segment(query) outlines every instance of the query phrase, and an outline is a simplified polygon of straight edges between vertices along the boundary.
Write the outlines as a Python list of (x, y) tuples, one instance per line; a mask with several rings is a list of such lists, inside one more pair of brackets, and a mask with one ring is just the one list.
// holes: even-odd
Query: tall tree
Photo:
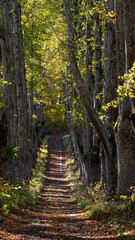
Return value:
[[(76, 82), (77, 87), (80, 95), (82, 99), (84, 105), (87, 111), (88, 116), (90, 120), (93, 124), (95, 128), (104, 147), (107, 157), (107, 161), (110, 162), (112, 161), (112, 148), (110, 142), (108, 138), (105, 130), (103, 126), (100, 122), (96, 113), (93, 107), (92, 101), (90, 96), (87, 90), (84, 86), (82, 77), (79, 70), (76, 57), (75, 54), (74, 33), (72, 18), (70, 7), (70, 1), (66, 0), (64, 0), (64, 3), (66, 16), (68, 27), (68, 41), (69, 55), (72, 72), (73, 75)], [(109, 172), (108, 170), (108, 189), (109, 191), (112, 187), (112, 180), (113, 176), (111, 175), (111, 171)]]
[[(13, 1), (1, 1), (2, 25), (2, 29), (4, 36), (2, 39), (2, 54), (3, 68), (4, 90), (4, 103), (6, 107), (3, 112), (3, 117), (5, 118), (5, 122), (7, 122), (7, 130), (6, 132), (8, 141), (6, 143), (3, 147), (3, 152), (2, 165), (2, 176), (8, 178), (19, 179), (26, 178), (30, 177), (31, 173), (31, 168), (29, 156), (29, 141), (28, 116), (27, 97), (25, 75), (24, 61), (23, 44), (21, 28), (21, 11), (19, 2), (15, 0)], [(8, 154), (11, 154), (10, 159), (8, 158)], [(18, 151), (16, 156), (15, 151)]]
[[(131, 116), (134, 111), (134, 107), (132, 103), (132, 99), (127, 95), (124, 100), (124, 101), (119, 104), (119, 111), (117, 123), (116, 134), (117, 152), (118, 174), (118, 189), (119, 193), (126, 193), (129, 189), (131, 187), (135, 185), (135, 148), (134, 144), (135, 138), (135, 133), (132, 126), (132, 120)], [(135, 3), (133, 0), (129, 1), (123, 1), (119, 0), (115, 2), (116, 9), (117, 15), (117, 20), (116, 25), (117, 29), (116, 34), (117, 32), (117, 64), (118, 76), (123, 76), (124, 73), (128, 73), (129, 70), (132, 66), (135, 61), (135, 48), (132, 46), (135, 46), (135, 24), (134, 26), (135, 16), (134, 11), (135, 7)], [(120, 80), (120, 84), (122, 84), (122, 80)]]
[[(83, 77), (81, 74), (76, 53), (76, 48), (74, 34), (73, 19), (69, 0), (64, 0), (64, 4), (68, 28), (68, 42), (69, 56), (72, 73), (76, 83), (79, 93), (87, 112), (89, 120), (92, 122), (98, 134), (100, 140), (104, 147), (106, 160), (106, 167), (107, 187), (109, 191), (115, 189), (116, 183), (116, 158), (118, 165), (118, 192), (126, 193), (133, 184), (134, 186), (134, 147), (133, 143), (134, 135), (133, 129), (131, 127), (131, 118), (125, 118), (127, 122), (130, 121), (130, 124), (125, 125), (125, 120), (123, 120), (123, 114), (125, 111), (125, 107), (131, 115), (133, 113), (133, 109), (131, 108), (131, 104), (132, 100), (127, 96), (126, 102), (121, 103), (119, 109), (118, 128), (116, 136), (117, 136), (117, 156), (116, 153), (116, 149), (113, 126), (114, 126), (117, 119), (117, 110), (112, 107), (108, 109), (107, 114), (108, 120), (106, 120), (106, 124), (104, 125), (99, 121), (98, 116), (95, 111), (93, 107), (92, 98), (89, 94), (88, 89), (84, 86), (84, 82)], [(128, 34), (129, 23), (132, 28), (134, 28), (130, 16), (128, 19), (128, 12), (124, 9), (130, 8), (134, 9), (134, 4), (132, 0), (130, 4), (125, 2), (117, 1), (109, 0), (107, 3), (108, 12), (103, 16), (107, 19), (106, 26), (106, 31), (104, 35), (104, 45), (105, 59), (106, 57), (104, 68), (105, 75), (104, 94), (104, 100), (108, 105), (111, 101), (117, 97), (116, 91), (118, 84), (117, 80), (119, 76), (123, 76), (125, 69), (129, 70), (129, 66), (131, 67), (134, 61), (133, 53), (131, 51), (131, 45), (134, 46), (134, 38), (133, 31)], [(126, 136), (123, 136), (123, 129), (126, 134), (126, 130), (124, 126), (126, 125), (128, 130), (129, 136), (130, 148), (131, 154), (122, 147), (127, 143)], [(116, 29), (114, 24), (115, 20), (114, 10), (117, 9), (116, 22)], [(125, 181), (125, 185), (124, 187), (121, 180), (124, 180), (124, 176), (126, 176)], [(100, 4), (100, 8), (102, 8), (102, 3), (97, 2)], [(129, 159), (128, 160), (126, 152), (128, 152)], [(124, 64), (124, 58), (125, 57), (126, 61)], [(126, 175), (126, 168), (127, 170), (128, 173)]]
[[(117, 91), (116, 91), (118, 86), (117, 75), (116, 54), (116, 38), (115, 25), (113, 21), (115, 19), (109, 19), (107, 18), (105, 26), (104, 35), (104, 53), (105, 57), (104, 68), (104, 104), (110, 103), (113, 99), (115, 99), (117, 95)], [(106, 169), (106, 172), (109, 168), (113, 177), (112, 182), (116, 185), (117, 183), (117, 179), (116, 160), (117, 156), (116, 155), (116, 150), (115, 137), (113, 127), (117, 119), (117, 108), (110, 107), (106, 112), (107, 120), (105, 124), (105, 126), (109, 140), (112, 146), (113, 152), (113, 156), (112, 161), (109, 162), (109, 165)], [(114, 15), (114, 2), (113, 0), (109, 0), (108, 2), (107, 9), (108, 14), (113, 13)]]

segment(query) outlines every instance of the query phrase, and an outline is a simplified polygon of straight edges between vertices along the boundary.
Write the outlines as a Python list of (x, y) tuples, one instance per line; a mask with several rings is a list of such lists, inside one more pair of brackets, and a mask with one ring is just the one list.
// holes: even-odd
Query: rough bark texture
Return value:
[[(6, 130), (6, 134), (8, 138), (8, 140), (4, 146), (4, 150), (6, 148), (14, 148), (15, 146), (15, 140), (17, 121), (15, 115), (17, 116), (16, 96), (16, 92), (15, 81), (14, 82), (15, 76), (15, 72), (13, 71), (14, 67), (14, 50), (13, 35), (12, 14), (8, 13), (12, 10), (12, 6), (10, 0), (9, 3), (6, 1), (1, 1), (1, 6), (2, 22), (1, 20), (3, 34), (2, 43), (2, 52), (3, 72), (3, 80), (4, 84), (3, 88), (4, 92), (3, 91), (4, 99), (4, 104), (9, 108), (3, 109), (3, 113), (2, 117), (7, 124), (5, 125), (8, 125), (8, 130)], [(11, 174), (12, 169), (11, 171), (12, 166), (10, 161), (4, 160), (1, 156), (1, 171), (3, 176), (8, 178)]]
[[(135, 140), (135, 134), (132, 127), (131, 119), (129, 116), (133, 111), (131, 100), (128, 96), (119, 106), (119, 113), (117, 123), (116, 135), (117, 149), (118, 176), (118, 193), (127, 193), (131, 187), (135, 185), (135, 148), (134, 144)], [(132, 66), (135, 61), (135, 48), (132, 46), (135, 46), (135, 16), (134, 14), (135, 4), (134, 0), (128, 1), (123, 1), (119, 0), (115, 2), (117, 14), (117, 50), (118, 56), (117, 54), (118, 64), (118, 75), (121, 76), (129, 70)]]
[[(90, 42), (91, 35), (92, 25), (94, 25), (90, 22), (88, 22), (86, 26), (86, 61), (85, 78), (85, 87), (88, 91), (89, 95), (93, 94), (92, 93), (93, 79), (92, 69), (92, 65), (93, 51)], [(85, 113), (85, 125), (83, 129), (84, 129), (83, 133), (84, 141), (84, 155), (88, 155), (89, 156), (90, 149), (92, 148), (92, 138), (93, 130), (90, 124), (86, 108), (84, 109)], [(90, 21), (89, 19), (88, 21)]]
[[(15, 177), (18, 178), (22, 179), (22, 178), (26, 179), (31, 176), (31, 167), (29, 151), (30, 147), (28, 139), (29, 139), (29, 135), (28, 114), (27, 95), (26, 88), (26, 84), (24, 68), (25, 69), (24, 63), (23, 44), (22, 38), (21, 23), (21, 10), (17, 0), (14, 0), (12, 4), (13, 4), (13, 22), (14, 44), (14, 49), (15, 71), (15, 76), (17, 100), (17, 105), (18, 117), (17, 115), (18, 120), (17, 139), (16, 138), (17, 147), (19, 147), (18, 153), (18, 157), (19, 161), (16, 166), (13, 167), (14, 175), (18, 175)], [(17, 168), (17, 170), (14, 169)], [(15, 163), (16, 165), (16, 160)]]
[[(77, 162), (77, 167), (80, 174), (81, 179), (83, 176), (83, 172), (82, 168), (83, 170), (82, 160), (82, 156), (79, 146), (77, 136), (75, 129), (75, 127), (71, 118), (70, 113), (72, 110), (72, 106), (74, 94), (74, 88), (72, 88), (72, 93), (70, 88), (70, 91), (69, 90), (68, 81), (65, 81), (64, 91), (65, 105), (66, 115), (68, 123), (69, 130), (70, 134), (73, 147), (73, 150), (75, 154), (75, 158)], [(70, 71), (70, 70), (71, 69), (67, 70)], [(70, 94), (68, 93), (70, 92)]]
[[(105, 149), (106, 154), (109, 162), (112, 161), (112, 148), (109, 141), (104, 128), (102, 124), (99, 121), (96, 113), (93, 107), (92, 102), (92, 101), (87, 90), (84, 86), (83, 82), (79, 69), (77, 65), (77, 61), (75, 55), (74, 36), (74, 31), (72, 23), (72, 18), (70, 10), (70, 5), (68, 0), (64, 0), (65, 9), (68, 27), (68, 39), (69, 55), (72, 72), (73, 75), (78, 89), (84, 105), (87, 111), (88, 116), (90, 120), (93, 124)], [(108, 190), (112, 188), (112, 179), (111, 170), (108, 175)]]
[[(4, 84), (3, 89), (3, 93), (4, 103), (6, 107), (1, 110), (0, 119), (0, 134), (3, 138), (0, 148), (0, 163), (1, 168), (0, 172), (2, 177), (12, 180), (18, 180), (27, 179), (31, 177), (32, 171), (32, 165), (31, 150), (34, 143), (30, 141), (30, 131), (29, 124), (30, 120), (28, 116), (28, 107), (27, 92), (25, 72), (24, 56), (23, 45), (23, 39), (21, 27), (21, 10), (20, 5), (17, 0), (9, 1), (1, 0), (1, 16), (2, 14), (1, 24), (2, 34), (1, 39), (3, 71), (3, 80)], [(43, 113), (42, 108), (36, 106), (34, 111), (37, 111), (36, 107), (41, 109), (37, 113), (40, 120), (36, 122), (37, 132), (35, 132), (36, 137), (41, 139), (40, 127), (44, 125), (43, 118), (41, 121), (41, 116)], [(3, 157), (3, 154), (9, 155), (7, 154), (11, 154), (10, 158), (8, 157)], [(15, 148), (17, 148), (17, 158), (15, 155)], [(39, 139), (38, 141), (38, 147), (39, 145)], [(37, 150), (37, 144), (36, 147)]]
[[(105, 58), (107, 58), (105, 61), (105, 69), (104, 90), (104, 104), (110, 103), (111, 101), (115, 99), (116, 95), (116, 91), (118, 86), (117, 75), (116, 54), (116, 38), (115, 33), (116, 35), (115, 28), (115, 24), (111, 21), (106, 23), (106, 31), (104, 34), (104, 52)], [(106, 174), (107, 180), (110, 173), (112, 177), (112, 184), (114, 188), (115, 189), (117, 182), (116, 161), (116, 149), (114, 132), (113, 127), (116, 121), (117, 117), (117, 109), (111, 107), (107, 110), (106, 114), (108, 118), (105, 125), (106, 125), (106, 129), (109, 140), (112, 146), (113, 152), (113, 157), (111, 161), (106, 160)], [(108, 2), (108, 10), (109, 12), (114, 11), (114, 1), (110, 0)]]
[[(94, 54), (95, 53), (94, 59), (95, 63), (95, 76), (94, 93), (94, 107), (97, 112), (100, 111), (101, 111), (101, 100), (102, 98), (100, 94), (100, 99), (98, 98), (97, 97), (98, 94), (102, 93), (102, 74), (101, 54), (101, 23), (99, 19), (99, 15), (97, 12), (95, 15), (95, 48)], [(94, 127), (93, 140), (93, 146), (95, 146), (99, 145), (99, 141), (97, 137), (97, 134)]]
[[(90, 121), (87, 112), (86, 108), (84, 108), (85, 112), (85, 123), (83, 127), (83, 166), (84, 178), (87, 183), (93, 183), (99, 180), (100, 173), (99, 166), (99, 161), (98, 154), (95, 158), (94, 151), (93, 136), (94, 135), (93, 128), (90, 124)], [(94, 22), (93, 19), (88, 18), (87, 20), (86, 27), (86, 61), (85, 78), (85, 82), (84, 84), (86, 89), (87, 89), (89, 96), (92, 96), (93, 88), (93, 83), (94, 77), (92, 71), (93, 50), (91, 45), (90, 40), (93, 37), (92, 30)]]
[[(74, 78), (82, 100), (85, 107), (88, 118), (93, 124), (98, 134), (100, 140), (104, 147), (105, 153), (106, 163), (105, 165), (104, 158), (101, 159), (102, 183), (106, 180), (108, 190), (115, 189), (117, 178), (116, 166), (118, 170), (118, 193), (126, 193), (130, 187), (135, 185), (135, 146), (134, 148), (135, 135), (132, 118), (129, 115), (134, 112), (133, 105), (133, 100), (128, 97), (120, 104), (118, 110), (110, 107), (106, 113), (108, 118), (105, 125), (105, 129), (98, 119), (93, 106), (92, 94), (90, 97), (89, 87), (82, 82), (84, 82), (79, 70), (77, 59), (75, 53), (74, 31), (72, 17), (70, 9), (70, 0), (64, 0), (65, 10), (68, 28), (68, 38), (69, 56), (72, 72)], [(130, 70), (135, 60), (135, 24), (134, 26), (135, 18), (134, 12), (135, 6), (135, 1), (109, 0), (108, 3), (108, 12), (115, 11), (116, 13), (116, 21), (114, 24), (112, 21), (106, 22), (106, 31), (104, 35), (104, 55), (106, 59), (104, 65), (104, 103), (106, 104), (117, 98), (116, 91), (118, 84), (118, 76), (122, 76)], [(99, 79), (99, 70), (98, 67), (95, 71), (95, 96), (99, 90), (98, 89), (97, 79)], [(97, 24), (95, 30), (97, 31), (96, 35), (97, 46), (99, 43), (98, 35), (99, 31), (98, 26), (98, 21), (96, 20)], [(95, 48), (95, 59), (99, 59), (101, 53)], [(117, 125), (115, 135), (114, 132), (114, 124)], [(97, 106), (96, 100), (94, 105)], [(116, 149), (116, 143), (117, 145), (117, 152)], [(116, 158), (117, 160), (117, 167), (116, 164)], [(105, 170), (106, 171), (106, 178), (105, 176)], [(91, 56), (89, 55), (89, 61)], [(121, 80), (119, 84), (122, 84)]]

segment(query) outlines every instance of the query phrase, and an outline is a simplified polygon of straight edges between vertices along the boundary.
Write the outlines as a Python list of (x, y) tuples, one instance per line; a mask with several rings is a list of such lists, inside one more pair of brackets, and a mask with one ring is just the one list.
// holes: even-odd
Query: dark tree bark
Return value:
[[(90, 121), (85, 107), (84, 105), (85, 117), (85, 123), (83, 127), (83, 164), (84, 180), (88, 183), (92, 183), (96, 181), (95, 178), (94, 173), (96, 176), (94, 169), (94, 165), (96, 169), (96, 167), (92, 158), (91, 157), (91, 151), (93, 147), (93, 128), (90, 124)], [(92, 39), (93, 35), (93, 30), (92, 30), (94, 22), (92, 17), (88, 16), (90, 17), (86, 17), (86, 28), (85, 32), (86, 42), (86, 54), (85, 73), (85, 80), (84, 85), (87, 90), (89, 95), (92, 96), (93, 88), (93, 81), (94, 77), (92, 71), (93, 51), (90, 39)], [(92, 7), (92, 3), (91, 3), (88, 1), (86, 1), (86, 7)], [(92, 167), (93, 164), (93, 169)]]
[(7, 151), (14, 151), (14, 148), (17, 147), (17, 157), (13, 157), (10, 159), (2, 159), (2, 168), (1, 172), (3, 177), (9, 179), (20, 180), (29, 178), (31, 175), (31, 167), (29, 155), (29, 134), (28, 115), (27, 96), (25, 74), (23, 46), (21, 27), (21, 17), (20, 6), (16, 0), (12, 1), (5, 1), (1, 0), (2, 26), (4, 37), (2, 40), (2, 55), (3, 69), (4, 91), (4, 104), (7, 106), (4, 110), (5, 120), (9, 126), (7, 132), (8, 140), (6, 146)]
[[(104, 65), (105, 76), (104, 81), (104, 103), (105, 105), (115, 99), (117, 95), (118, 79), (117, 74), (116, 53), (116, 39), (115, 24), (111, 21), (110, 21), (106, 23), (106, 27), (104, 35), (104, 55), (106, 59)], [(118, 112), (116, 108), (111, 107), (107, 110), (106, 115), (108, 118), (106, 121), (105, 125), (108, 137), (112, 147), (113, 151), (113, 156), (112, 161), (108, 162), (107, 160), (106, 163), (106, 176), (108, 176), (107, 170), (108, 171), (109, 170), (113, 176), (113, 183), (116, 187), (117, 183), (117, 177), (116, 160), (117, 156), (116, 155), (116, 150), (115, 137), (113, 127), (117, 119), (117, 116)], [(112, 0), (108, 0), (108, 12), (114, 12), (114, 1)]]
[[(78, 142), (77, 136), (76, 132), (75, 127), (71, 118), (70, 114), (72, 110), (72, 107), (74, 95), (74, 89), (72, 85), (72, 89), (71, 91), (71, 86), (69, 87), (68, 79), (69, 81), (70, 77), (69, 76), (69, 80), (67, 75), (67, 78), (68, 80), (65, 80), (64, 89), (65, 107), (69, 130), (72, 142), (74, 154), (75, 154), (75, 158), (77, 163), (77, 168), (79, 172), (80, 176), (80, 178), (83, 178), (83, 159)], [(70, 71), (70, 67), (68, 70), (68, 74), (72, 75), (71, 74)]]
[[(102, 84), (103, 79), (102, 72), (101, 53), (101, 23), (99, 18), (99, 14), (97, 12), (94, 17), (95, 23), (95, 49), (94, 53), (95, 53), (94, 59), (95, 63), (95, 76), (94, 93), (94, 107), (97, 112), (101, 111), (101, 106), (102, 98), (100, 94), (100, 99), (98, 98), (97, 97), (98, 94), (102, 93), (102, 88), (103, 82)], [(94, 128), (93, 141), (93, 146), (95, 146), (99, 145), (99, 141), (96, 135), (97, 134)]]
[[(71, 13), (70, 8), (70, 1), (68, 0), (64, 0), (64, 3), (66, 16), (68, 27), (68, 40), (69, 56), (72, 72), (73, 75), (78, 89), (84, 105), (87, 111), (88, 116), (90, 120), (93, 124), (103, 145), (106, 153), (108, 165), (112, 160), (112, 147), (110, 143), (105, 130), (103, 126), (99, 121), (96, 113), (93, 107), (92, 101), (90, 97), (88, 92), (83, 83), (83, 79), (82, 78), (78, 67), (76, 58), (75, 54), (74, 35), (74, 31), (73, 26)], [(112, 170), (108, 171), (108, 190), (112, 189), (113, 185), (113, 181)]]
[[(117, 123), (116, 133), (117, 151), (118, 175), (118, 193), (127, 194), (130, 189), (130, 187), (135, 186), (135, 144), (134, 146), (135, 138), (135, 133), (132, 127), (132, 123), (130, 115), (133, 111), (132, 99), (126, 97), (123, 102), (119, 106), (119, 113)], [(135, 16), (134, 12), (135, 6), (135, 0), (127, 1), (117, 0), (119, 1), (115, 1), (116, 10), (117, 16), (116, 26), (117, 40), (117, 64), (118, 76), (122, 76), (125, 72), (126, 74), (132, 66), (135, 61), (135, 47)], [(122, 84), (121, 80), (119, 84)]]

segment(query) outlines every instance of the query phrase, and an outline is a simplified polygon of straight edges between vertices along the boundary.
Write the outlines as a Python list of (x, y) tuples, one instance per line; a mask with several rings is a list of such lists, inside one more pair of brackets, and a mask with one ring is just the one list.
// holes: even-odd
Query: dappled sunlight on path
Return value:
[[(5, 221), (5, 232), (0, 234), (0, 239), (19, 239), (17, 240), (25, 239), (23, 240), (29, 239), (34, 240), (43, 239), (50, 240), (52, 239), (61, 240), (102, 239), (117, 239), (111, 230), (111, 228), (104, 226), (103, 222), (88, 218), (90, 217), (82, 210), (78, 208), (71, 198), (71, 194), (68, 180), (66, 178), (66, 172), (64, 152), (62, 143), (62, 139), (58, 136), (51, 136), (49, 144), (49, 153), (47, 165), (46, 176), (44, 186), (42, 190), (39, 198), (36, 204), (32, 207), (9, 215), (9, 217)], [(123, 238), (126, 239), (131, 239), (129, 238)]]

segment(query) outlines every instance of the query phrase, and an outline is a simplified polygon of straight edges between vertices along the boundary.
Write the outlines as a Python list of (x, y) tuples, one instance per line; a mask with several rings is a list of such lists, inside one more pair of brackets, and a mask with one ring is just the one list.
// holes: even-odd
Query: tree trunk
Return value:
[[(90, 124), (90, 120), (89, 120), (86, 108), (84, 106), (85, 116), (85, 123), (83, 127), (82, 125), (83, 131), (83, 150), (84, 148), (83, 155), (83, 169), (85, 177), (85, 181), (88, 183), (93, 182), (93, 178), (90, 165), (92, 164), (91, 161), (92, 161), (90, 157), (91, 150), (93, 146), (92, 144), (93, 134), (93, 128)], [(84, 82), (85, 87), (88, 91), (89, 95), (92, 95), (93, 84), (93, 80), (92, 65), (93, 55), (93, 51), (90, 40), (93, 36), (92, 35), (93, 19), (89, 19), (91, 18), (89, 16), (87, 20), (86, 18), (86, 59), (85, 78), (85, 84)]]
[[(6, 142), (3, 147), (1, 154), (3, 153), (4, 149), (9, 148), (7, 149), (14, 148), (15, 146), (15, 137), (17, 133), (17, 116), (16, 93), (15, 80), (14, 82), (15, 77), (14, 66), (14, 52), (13, 35), (12, 14), (8, 13), (12, 10), (12, 6), (10, 0), (9, 2), (5, 1), (1, 1), (1, 13), (2, 17), (1, 22), (1, 27), (3, 34), (1, 43), (2, 51), (3, 74), (3, 101), (6, 106), (3, 111), (4, 112), (1, 119), (1, 122), (3, 122), (3, 118), (7, 126), (3, 126), (6, 131)], [(12, 165), (10, 161), (6, 159), (6, 160), (2, 158), (2, 154), (1, 156), (1, 160), (2, 164), (1, 171), (3, 177), (8, 178), (11, 176), (12, 169)]]
[[(104, 34), (104, 54), (106, 59), (105, 62), (104, 66), (105, 70), (104, 89), (104, 104), (110, 103), (110, 102), (116, 98), (118, 84), (117, 77), (116, 53), (116, 38), (115, 33), (116, 35), (115, 28), (115, 24), (111, 21), (106, 23), (106, 31)], [(106, 121), (105, 125), (108, 137), (113, 149), (113, 156), (112, 161), (107, 162), (109, 161), (106, 160), (106, 176), (108, 179), (109, 171), (113, 177), (112, 180), (113, 180), (112, 184), (114, 184), (114, 188), (116, 187), (117, 181), (116, 159), (117, 158), (116, 154), (116, 150), (115, 137), (113, 127), (117, 119), (118, 110), (112, 107), (109, 107), (106, 114), (108, 118)], [(109, 0), (108, 3), (108, 11), (110, 12), (114, 11), (114, 2), (113, 0)]]
[(3, 69), (4, 91), (4, 103), (7, 107), (5, 109), (5, 120), (9, 126), (7, 132), (8, 140), (6, 144), (6, 151), (15, 152), (14, 148), (17, 147), (17, 157), (11, 157), (11, 159), (2, 159), (2, 177), (9, 179), (20, 180), (29, 178), (31, 175), (31, 166), (29, 152), (29, 134), (28, 113), (27, 96), (25, 74), (24, 57), (23, 48), (23, 44), (21, 28), (21, 10), (17, 0), (11, 1), (2, 1), (1, 7), (2, 13), (2, 28), (4, 33), (4, 37), (2, 40), (2, 55)]
[[(117, 123), (116, 133), (117, 151), (118, 173), (118, 193), (125, 194), (129, 191), (131, 187), (135, 185), (135, 148), (134, 144), (135, 138), (135, 134), (133, 130), (130, 115), (133, 111), (133, 107), (131, 103), (131, 99), (127, 96), (119, 106), (119, 113)], [(135, 46), (135, 17), (134, 13), (135, 5), (135, 0), (127, 1), (118, 0), (116, 2), (117, 20), (116, 24), (117, 28), (117, 50), (118, 56), (117, 54), (118, 64), (118, 75), (121, 76), (125, 73), (129, 71), (135, 61), (135, 48), (132, 46)]]
[[(80, 151), (80, 149), (78, 143), (77, 137), (74, 124), (73, 123), (71, 118), (70, 113), (72, 110), (72, 105), (74, 94), (74, 89), (72, 85), (72, 92), (71, 89), (69, 91), (68, 81), (65, 81), (64, 91), (65, 105), (66, 115), (68, 123), (69, 130), (73, 146), (73, 150), (74, 150), (75, 157), (77, 164), (77, 168), (79, 172), (80, 176), (81, 179), (83, 177), (83, 173), (82, 169), (83, 169), (82, 159), (82, 155)], [(70, 68), (69, 70), (69, 75), (70, 73)], [(70, 91), (70, 95), (69, 93)]]
[[(99, 19), (99, 15), (97, 12), (95, 15), (95, 54), (94, 58), (95, 64), (95, 78), (94, 95), (94, 107), (97, 112), (101, 111), (101, 102), (102, 102), (101, 98), (102, 98), (100, 94), (100, 99), (98, 98), (97, 97), (98, 94), (102, 93), (102, 76), (103, 78), (102, 73), (101, 54), (101, 24)], [(93, 140), (93, 146), (99, 146), (99, 141), (97, 137), (97, 134), (94, 127)]]
[[(70, 1), (68, 0), (64, 0), (64, 3), (66, 16), (68, 27), (68, 40), (69, 56), (72, 72), (74, 78), (81, 97), (84, 105), (87, 111), (88, 116), (90, 120), (93, 124), (103, 145), (107, 156), (107, 159), (108, 163), (112, 161), (112, 147), (110, 143), (105, 130), (103, 126), (99, 121), (96, 113), (93, 107), (92, 102), (92, 101), (86, 88), (84, 87), (83, 80), (80, 73), (77, 63), (76, 57), (75, 55), (74, 36), (74, 31), (73, 26), (71, 13), (70, 8)], [(112, 187), (113, 178), (111, 170), (109, 173), (108, 171), (108, 191), (110, 191), (111, 190), (113, 186)]]
[(31, 165), (29, 153), (30, 146), (28, 141), (29, 137), (28, 115), (27, 92), (26, 88), (25, 71), (24, 61), (23, 44), (21, 28), (21, 10), (17, 0), (13, 0), (13, 22), (14, 42), (14, 46), (15, 66), (15, 77), (17, 93), (17, 99), (18, 119), (18, 124), (17, 141), (17, 145), (19, 148), (18, 152), (19, 166), (20, 164), (19, 169), (18, 168), (19, 173), (17, 177), (21, 179), (23, 178), (26, 179), (31, 176)]

